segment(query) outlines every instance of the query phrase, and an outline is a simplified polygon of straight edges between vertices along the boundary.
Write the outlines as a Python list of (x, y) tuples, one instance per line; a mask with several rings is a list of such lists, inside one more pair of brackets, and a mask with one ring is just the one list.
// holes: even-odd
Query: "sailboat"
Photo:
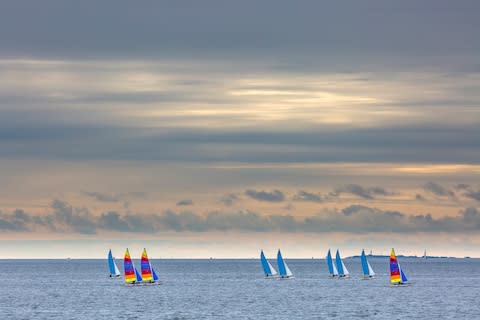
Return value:
[(265, 257), (263, 250), (261, 250), (260, 260), (265, 274), (265, 278), (269, 278), (270, 279), (274, 278), (278, 276), (278, 274), (277, 272)]
[(336, 255), (336, 260), (335, 258), (339, 278), (345, 278), (349, 277), (349, 272), (345, 265), (341, 259), (340, 255), (339, 250), (337, 250)]
[(142, 278), (140, 274), (134, 266), (129, 251), (127, 247), (124, 258), (124, 273), (125, 283), (128, 284), (133, 284), (140, 283), (142, 282)]
[(401, 267), (398, 261), (393, 248), (392, 248), (390, 256), (390, 280), (391, 284), (396, 285), (401, 285), (406, 284), (407, 280), (408, 281), (406, 276), (401, 268)]
[(120, 276), (120, 272), (114, 260), (111, 250), (109, 250), (108, 257), (108, 263), (110, 274), (110, 278), (116, 278)]
[(143, 282), (146, 283), (152, 284), (157, 282), (158, 281), (158, 277), (156, 274), (149, 261), (146, 249), (144, 248), (141, 258), (141, 277)]
[(330, 250), (329, 248), (327, 255), (327, 264), (329, 271), (330, 275), (332, 278), (338, 276), (338, 272), (336, 267), (333, 261)]
[(368, 261), (364, 250), (362, 250), (361, 256), (361, 260), (362, 268), (364, 276), (364, 279), (370, 279), (374, 277), (375, 275), (375, 273), (372, 268)]
[(277, 262), (279, 271), (280, 279), (290, 279), (294, 277), (291, 271), (288, 266), (283, 259), (279, 248), (277, 255)]

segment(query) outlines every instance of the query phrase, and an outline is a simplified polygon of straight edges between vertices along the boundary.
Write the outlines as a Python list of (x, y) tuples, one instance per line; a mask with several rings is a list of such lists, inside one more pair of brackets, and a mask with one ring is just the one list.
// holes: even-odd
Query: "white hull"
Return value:
[(280, 276), (275, 279), (279, 280), (287, 280), (294, 279), (294, 278), (293, 274), (292, 276)]

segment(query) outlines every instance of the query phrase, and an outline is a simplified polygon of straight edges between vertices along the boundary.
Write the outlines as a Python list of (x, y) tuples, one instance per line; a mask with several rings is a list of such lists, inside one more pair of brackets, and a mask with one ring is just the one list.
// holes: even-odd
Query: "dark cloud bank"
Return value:
[(316, 233), (333, 232), (346, 232), (355, 233), (378, 232), (476, 232), (480, 231), (480, 211), (476, 208), (471, 207), (459, 211), (458, 215), (451, 217), (434, 218), (429, 214), (407, 215), (398, 211), (386, 211), (360, 205), (352, 205), (340, 210), (336, 209), (328, 210), (298, 220), (292, 215), (270, 215), (266, 216), (247, 210), (227, 212), (213, 211), (203, 215), (187, 211), (177, 212), (168, 210), (158, 214), (133, 215), (129, 213), (123, 214), (116, 211), (107, 211), (99, 215), (94, 215), (84, 208), (75, 208), (65, 202), (58, 200), (54, 200), (51, 205), (51, 213), (44, 216), (31, 215), (20, 209), (10, 212), (0, 212), (0, 231), (21, 232), (28, 232), (42, 230), (67, 233), (93, 234), (107, 230), (119, 232), (133, 232), (154, 233), (164, 231), (190, 232), (225, 231), (258, 232), (312, 232)]

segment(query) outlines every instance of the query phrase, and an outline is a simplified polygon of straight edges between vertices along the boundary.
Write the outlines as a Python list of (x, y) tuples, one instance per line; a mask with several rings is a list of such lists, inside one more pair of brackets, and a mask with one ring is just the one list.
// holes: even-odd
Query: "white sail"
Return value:
[(375, 276), (375, 273), (372, 268), (368, 261), (367, 262), (369, 274), (370, 278), (371, 277)]
[(120, 276), (120, 272), (115, 262), (116, 261), (113, 261), (115, 273), (115, 276)]
[(343, 262), (343, 260), (340, 260), (340, 262), (341, 262), (345, 277), (346, 276), (350, 275), (349, 274), (349, 271), (348, 270)]
[(284, 264), (286, 271), (287, 278), (288, 277), (292, 277), (293, 275), (291, 271), (285, 261), (284, 260)]
[(273, 267), (267, 259), (267, 261), (268, 265), (271, 271), (271, 275), (274, 276), (276, 276), (278, 273), (277, 272)]
[(335, 264), (333, 263), (332, 262), (333, 272), (333, 276), (338, 276), (338, 271)]

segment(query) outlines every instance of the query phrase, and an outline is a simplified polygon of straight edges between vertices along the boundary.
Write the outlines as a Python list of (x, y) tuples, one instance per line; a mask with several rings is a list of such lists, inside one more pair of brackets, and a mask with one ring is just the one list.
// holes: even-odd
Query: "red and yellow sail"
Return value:
[(402, 282), (399, 265), (398, 264), (397, 257), (396, 257), (394, 249), (392, 248), (390, 256), (390, 280), (392, 284), (397, 284)]
[(141, 258), (141, 272), (142, 278), (144, 282), (153, 282), (153, 277), (151, 267), (145, 247), (144, 249)]
[(134, 268), (132, 260), (130, 256), (128, 248), (127, 248), (125, 253), (124, 260), (124, 274), (125, 282), (130, 284), (131, 283), (135, 283), (136, 281), (136, 277)]

